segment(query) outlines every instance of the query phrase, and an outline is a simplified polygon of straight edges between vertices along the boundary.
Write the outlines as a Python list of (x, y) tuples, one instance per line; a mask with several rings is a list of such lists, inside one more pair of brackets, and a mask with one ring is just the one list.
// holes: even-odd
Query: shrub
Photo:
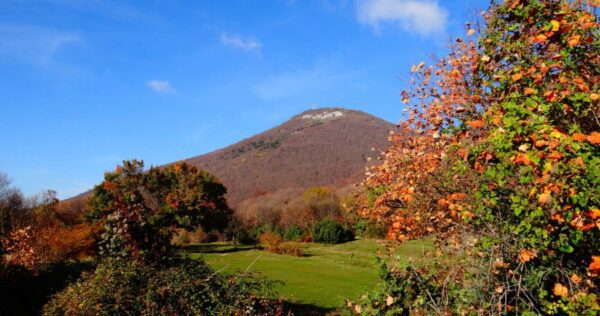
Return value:
[(315, 226), (313, 236), (313, 240), (316, 242), (333, 244), (337, 243), (341, 243), (353, 240), (354, 236), (351, 230), (334, 221), (330, 219), (327, 219), (320, 222)]
[[(600, 49), (597, 1), (533, 0), (492, 1), (491, 9), (483, 14), (485, 24), (478, 38), (473, 37), (481, 24), (467, 24), (467, 39), (458, 38), (451, 45), (451, 52), (434, 66), (416, 65), (412, 70), (415, 75), (414, 88), (401, 94), (406, 105), (407, 120), (401, 124), (404, 132), (390, 137), (392, 145), (385, 154), (384, 162), (369, 173), (363, 216), (383, 220), (390, 225), (390, 237), (399, 241), (431, 235), (437, 240), (433, 262), (446, 255), (454, 257), (451, 266), (434, 266), (418, 269), (420, 277), (400, 279), (414, 291), (415, 303), (425, 301), (419, 314), (455, 314), (598, 315), (600, 290), (600, 132), (598, 101), (600, 97)], [(421, 287), (409, 284), (420, 281)]]
[(248, 230), (244, 228), (238, 228), (240, 229), (235, 232), (235, 242), (242, 245), (252, 245), (256, 243), (256, 239), (252, 236)]
[(267, 251), (277, 253), (277, 250), (282, 242), (283, 242), (283, 238), (280, 236), (272, 232), (266, 232), (262, 234), (261, 234), (259, 238), (259, 240), (261, 244)]
[(94, 273), (88, 273), (61, 292), (55, 295), (44, 308), (44, 315), (94, 315), (98, 314), (115, 315), (187, 315), (191, 314), (206, 315), (280, 314), (284, 311), (281, 302), (274, 298), (269, 282), (248, 274), (233, 276), (227, 276), (216, 274), (201, 261), (181, 259), (158, 263), (127, 262), (123, 260), (107, 259), (100, 264)]
[(225, 198), (226, 188), (212, 175), (191, 165), (180, 163), (161, 168), (155, 168), (145, 171), (143, 162), (135, 160), (125, 162), (116, 171), (106, 173), (104, 182), (94, 188), (89, 204), (90, 212), (86, 215), (89, 219), (105, 225), (105, 232), (100, 243), (100, 254), (106, 256), (135, 258), (152, 260), (164, 256), (170, 249), (172, 239), (178, 229), (191, 230), (199, 228), (206, 232), (214, 230), (222, 231), (228, 224), (232, 212), (227, 205)]
[(288, 241), (297, 241), (302, 237), (302, 233), (303, 233), (301, 229), (298, 225), (293, 225), (286, 229), (284, 236), (284, 239)]
[(290, 255), (297, 256), (303, 256), (303, 247), (300, 243), (294, 242), (284, 242), (282, 237), (272, 232), (266, 232), (261, 235), (259, 239), (261, 244), (268, 251), (273, 253)]

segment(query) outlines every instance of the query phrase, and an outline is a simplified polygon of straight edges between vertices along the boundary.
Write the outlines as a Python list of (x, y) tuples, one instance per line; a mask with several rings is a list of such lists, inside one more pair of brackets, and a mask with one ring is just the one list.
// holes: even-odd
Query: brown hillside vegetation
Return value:
[[(230, 206), (243, 212), (245, 208), (250, 208), (258, 202), (273, 199), (285, 203), (294, 197), (299, 197), (306, 188), (317, 186), (327, 186), (337, 190), (359, 183), (364, 177), (365, 168), (369, 163), (369, 157), (375, 158), (390, 145), (387, 139), (390, 131), (396, 130), (396, 126), (379, 118), (363, 112), (339, 108), (322, 108), (304, 112), (271, 129), (214, 152), (186, 159), (184, 161), (209, 172), (218, 177), (228, 189), (227, 198)], [(81, 206), (80, 199), (89, 195), (85, 193), (77, 197), (63, 201), (64, 205)]]
[(288, 195), (296, 190), (301, 193), (304, 189), (315, 186), (330, 186), (337, 189), (362, 181), (369, 156), (375, 159), (388, 145), (387, 138), (389, 131), (395, 129), (394, 125), (363, 112), (338, 108), (323, 108), (307, 111), (293, 117), (286, 122), (269, 130), (217, 151), (189, 159), (185, 161), (218, 176), (228, 189), (228, 201), (232, 207), (237, 208), (244, 202), (266, 195), (281, 193)]

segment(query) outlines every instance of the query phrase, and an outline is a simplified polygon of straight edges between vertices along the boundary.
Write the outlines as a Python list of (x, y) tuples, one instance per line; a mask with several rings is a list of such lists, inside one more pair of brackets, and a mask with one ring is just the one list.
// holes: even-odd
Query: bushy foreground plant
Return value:
[[(600, 52), (597, 1), (535, 0), (529, 1), (512, 0), (501, 3), (493, 2), (490, 10), (484, 14), (485, 25), (477, 42), (459, 39), (452, 45), (452, 52), (434, 67), (414, 66), (416, 89), (403, 93), (403, 101), (409, 105), (403, 135), (391, 135), (392, 144), (383, 164), (372, 171), (366, 183), (367, 193), (362, 215), (387, 222), (391, 228), (387, 237), (402, 240), (433, 235), (437, 242), (436, 259), (422, 266), (399, 272), (398, 278), (387, 279), (389, 288), (411, 289), (411, 293), (401, 291), (393, 295), (380, 295), (377, 302), (364, 301), (354, 306), (355, 313), (370, 314), (375, 306), (399, 307), (403, 313), (432, 314), (551, 314), (596, 315), (600, 312), (600, 119), (599, 93), (600, 83)], [(468, 24), (468, 36), (476, 34), (475, 26)], [(439, 265), (441, 258), (452, 258), (446, 265)]]
[(216, 178), (204, 171), (183, 163), (177, 163), (171, 166), (143, 171), (143, 161), (124, 161), (124, 165), (113, 172), (106, 173), (104, 182), (95, 187), (89, 204), (90, 212), (87, 217), (106, 226), (100, 245), (100, 250), (104, 256), (114, 256), (152, 259), (159, 258), (168, 253), (172, 239), (178, 229), (193, 230), (199, 227), (208, 233), (212, 230), (224, 230), (231, 217), (231, 212), (224, 197), (226, 189)]
[(87, 273), (80, 279), (52, 298), (43, 311), (44, 315), (264, 315), (283, 315), (283, 303), (275, 298), (271, 284), (265, 280), (246, 274), (242, 275), (226, 276), (214, 272), (201, 261), (185, 259), (173, 259), (153, 263), (129, 262), (118, 259), (109, 259), (102, 262), (93, 273)]
[(350, 241), (354, 239), (354, 234), (349, 228), (345, 227), (331, 219), (326, 219), (316, 224), (314, 230), (313, 234), (313, 238), (314, 242), (322, 243), (333, 244), (341, 243)]

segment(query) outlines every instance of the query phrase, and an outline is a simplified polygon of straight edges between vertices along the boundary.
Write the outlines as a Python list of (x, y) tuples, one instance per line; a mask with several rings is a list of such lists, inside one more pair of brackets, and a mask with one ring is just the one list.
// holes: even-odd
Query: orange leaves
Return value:
[(591, 273), (591, 274), (595, 276), (600, 275), (600, 256), (593, 256), (592, 259), (592, 261), (588, 267), (588, 269)]
[(573, 140), (576, 141), (585, 141), (587, 140), (587, 136), (583, 134), (579, 133), (574, 133), (572, 136)]
[(535, 250), (521, 249), (519, 253), (519, 262), (524, 263), (528, 262), (537, 257), (537, 253)]
[(588, 142), (595, 145), (600, 145), (600, 132), (592, 132), (587, 138)]
[(550, 193), (551, 192), (544, 192), (538, 196), (538, 202), (542, 204), (547, 204), (551, 202), (552, 201), (552, 197)]
[(581, 35), (574, 35), (568, 38), (568, 45), (572, 48), (576, 46), (580, 43), (581, 39)]
[(484, 126), (484, 122), (481, 120), (473, 120), (468, 123), (471, 128), (482, 128)]
[(535, 90), (533, 88), (527, 87), (524, 89), (524, 93), (527, 95), (531, 95), (535, 93)]
[(530, 165), (532, 162), (530, 158), (525, 154), (521, 153), (520, 153), (511, 159), (511, 160), (513, 163), (518, 164)]
[(517, 81), (521, 80), (522, 76), (522, 73), (518, 72), (520, 73), (516, 73), (511, 76), (511, 78), (513, 82), (517, 82)]
[(593, 209), (589, 211), (588, 212), (588, 217), (592, 219), (593, 220), (600, 219), (600, 209)]
[(572, 136), (573, 140), (579, 142), (587, 141), (590, 143), (594, 145), (599, 145), (600, 143), (600, 133), (595, 131), (587, 135), (575, 132)]
[(538, 44), (542, 44), (546, 42), (547, 41), (547, 37), (541, 33), (533, 38), (533, 42)]
[(568, 296), (569, 291), (567, 287), (559, 283), (556, 283), (553, 288), (553, 294), (556, 296), (560, 297), (564, 297)]

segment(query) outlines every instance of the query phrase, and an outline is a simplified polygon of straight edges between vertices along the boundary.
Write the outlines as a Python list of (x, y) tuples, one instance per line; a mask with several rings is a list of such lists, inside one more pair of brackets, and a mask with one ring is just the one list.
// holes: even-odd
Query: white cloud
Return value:
[(149, 80), (147, 83), (147, 87), (154, 91), (158, 93), (175, 93), (176, 91), (172, 86), (170, 82), (166, 80)]
[(31, 26), (13, 25), (0, 25), (0, 58), (7, 60), (15, 60), (23, 62), (32, 63), (41, 66), (46, 66), (54, 63), (57, 54), (66, 46), (80, 41), (79, 35), (75, 33)]
[(438, 0), (358, 0), (357, 7), (357, 17), (359, 21), (372, 27), (375, 32), (379, 33), (383, 24), (394, 24), (398, 25), (408, 32), (414, 33), (423, 36), (438, 34), (445, 30), (448, 16), (448, 11), (438, 4)]
[(245, 39), (240, 35), (230, 35), (226, 33), (222, 33), (220, 39), (223, 44), (231, 47), (249, 52), (256, 52), (260, 53), (261, 47), (261, 43), (255, 39), (251, 38)]

